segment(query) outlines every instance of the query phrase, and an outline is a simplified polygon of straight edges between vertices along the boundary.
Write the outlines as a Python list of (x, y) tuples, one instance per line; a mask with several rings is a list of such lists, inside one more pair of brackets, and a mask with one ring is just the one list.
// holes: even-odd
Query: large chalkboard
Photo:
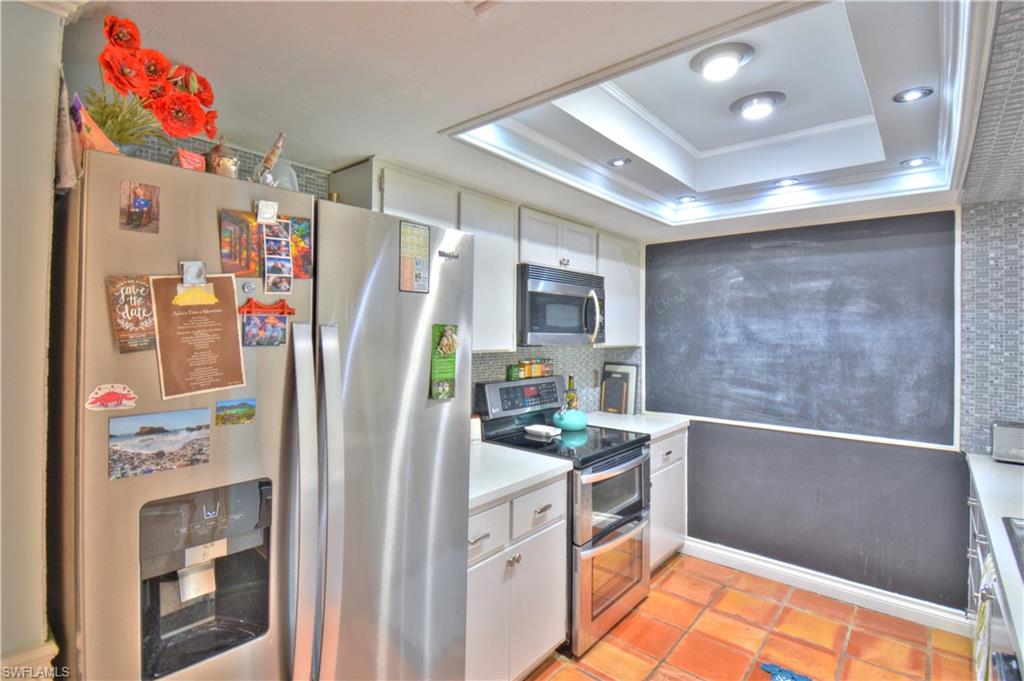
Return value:
[(648, 245), (646, 267), (646, 393), (649, 410), (938, 444), (953, 445), (955, 342), (955, 217), (953, 212), (933, 213)]

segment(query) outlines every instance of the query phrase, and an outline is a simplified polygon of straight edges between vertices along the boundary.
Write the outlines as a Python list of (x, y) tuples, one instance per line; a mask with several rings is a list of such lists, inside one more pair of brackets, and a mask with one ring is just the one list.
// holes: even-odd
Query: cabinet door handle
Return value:
[(663, 453), (663, 457), (667, 459), (668, 458), (673, 454), (673, 451), (672, 450), (668, 450)]
[(982, 534), (977, 532), (975, 532), (974, 536), (976, 543), (987, 546), (989, 542), (987, 535)]
[(976, 507), (979, 505), (978, 500), (972, 497), (968, 497), (967, 502), (968, 507)]
[(468, 546), (474, 546), (487, 539), (492, 535), (488, 532), (480, 535), (475, 538), (468, 541)]
[(534, 515), (539, 515), (543, 514), (552, 509), (552, 504), (549, 503), (534, 510)]
[(506, 564), (509, 569), (520, 563), (522, 559), (521, 553), (516, 553), (511, 557), (507, 559)]
[(995, 595), (994, 591), (991, 586), (987, 585), (974, 594), (975, 598), (980, 602), (984, 602), (989, 601), (993, 599)]

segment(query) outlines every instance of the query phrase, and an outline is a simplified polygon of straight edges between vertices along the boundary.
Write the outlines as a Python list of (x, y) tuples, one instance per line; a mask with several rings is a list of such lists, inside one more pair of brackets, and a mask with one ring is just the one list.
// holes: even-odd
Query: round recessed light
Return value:
[(935, 91), (932, 88), (924, 86), (919, 86), (902, 91), (893, 96), (893, 101), (900, 103), (908, 103), (920, 100), (929, 96)]
[(745, 96), (737, 100), (730, 105), (730, 111), (738, 113), (748, 120), (760, 120), (770, 115), (776, 107), (785, 101), (786, 97), (782, 92), (768, 91)]
[(914, 168), (919, 167), (931, 162), (932, 159), (928, 157), (916, 157), (914, 158), (908, 159), (901, 162), (901, 166)]
[(699, 73), (707, 80), (714, 82), (724, 81), (732, 77), (738, 69), (750, 61), (754, 53), (754, 48), (745, 43), (723, 43), (703, 49), (691, 59), (690, 64), (691, 69)]
[(788, 187), (793, 186), (799, 184), (799, 180), (795, 178), (788, 178), (784, 179), (781, 179), (774, 184), (778, 187)]
[(694, 202), (696, 200), (694, 196), (682, 196), (677, 199), (676, 202), (680, 206)]
[(632, 159), (625, 157), (617, 157), (609, 160), (608, 164), (613, 167), (620, 168), (630, 164)]

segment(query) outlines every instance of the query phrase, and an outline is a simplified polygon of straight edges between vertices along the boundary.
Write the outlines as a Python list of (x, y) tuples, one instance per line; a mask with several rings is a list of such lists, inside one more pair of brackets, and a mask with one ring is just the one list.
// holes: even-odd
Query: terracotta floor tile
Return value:
[(927, 630), (925, 626), (878, 612), (861, 608), (857, 611), (854, 622), (856, 628), (870, 630), (891, 637), (900, 639), (923, 646), (927, 645)]
[(776, 602), (763, 597), (729, 588), (725, 588), (717, 594), (711, 604), (714, 609), (767, 628), (771, 625), (781, 606)]
[(747, 573), (739, 573), (731, 582), (732, 587), (740, 590), (749, 592), (764, 596), (780, 601), (784, 600), (792, 588), (782, 583), (767, 579)]
[(709, 603), (711, 599), (721, 588), (720, 584), (696, 577), (690, 574), (676, 570), (670, 570), (664, 577), (654, 584), (654, 588), (669, 592), (703, 604)]
[(704, 606), (664, 592), (652, 590), (647, 597), (635, 610), (638, 611), (685, 630), (694, 622)]
[(572, 664), (564, 667), (551, 678), (551, 681), (594, 681), (600, 677), (591, 674), (584, 668), (576, 664)]
[(616, 681), (640, 681), (648, 676), (659, 662), (635, 650), (628, 650), (621, 645), (607, 639), (602, 639), (579, 660), (579, 665), (587, 672), (595, 671), (600, 675)]
[(973, 665), (971, 660), (937, 652), (933, 652), (931, 658), (931, 681), (969, 681), (974, 678), (972, 674)]
[(752, 657), (711, 638), (696, 632), (689, 632), (666, 660), (670, 665), (694, 674), (702, 678), (717, 681), (741, 681), (745, 676), (752, 662)]
[(846, 651), (847, 655), (877, 664), (890, 670), (913, 676), (917, 678), (925, 678), (925, 654), (923, 650), (916, 648), (905, 642), (890, 638), (879, 636), (872, 632), (855, 629), (851, 634)]
[(648, 681), (704, 681), (686, 672), (664, 663), (662, 663), (649, 678)]
[(616, 627), (611, 630), (610, 635), (658, 659), (663, 658), (681, 638), (683, 630), (634, 611), (621, 621)]
[(546, 681), (551, 678), (560, 670), (565, 666), (565, 661), (558, 656), (553, 655), (544, 662), (529, 674), (524, 681)]
[(800, 589), (795, 589), (787, 602), (788, 606), (808, 611), (818, 615), (840, 620), (848, 623), (852, 621), (855, 609), (853, 605)]
[(774, 629), (791, 637), (807, 641), (831, 650), (841, 651), (845, 645), (848, 625), (810, 613), (794, 609), (787, 606), (783, 611), (775, 625)]
[(953, 655), (969, 659), (973, 658), (973, 644), (971, 639), (937, 629), (930, 630), (932, 649)]
[(768, 634), (766, 630), (716, 612), (712, 610), (705, 610), (690, 631), (697, 631), (734, 647), (739, 648), (752, 654), (756, 653)]
[(832, 681), (835, 677), (839, 661), (839, 653), (826, 651), (818, 647), (798, 642), (773, 633), (768, 638), (758, 657), (763, 661), (776, 664), (809, 677), (815, 681)]
[(910, 681), (911, 677), (896, 673), (851, 657), (848, 657), (844, 660), (840, 677), (840, 681)]
[(706, 579), (727, 584), (740, 573), (736, 570), (719, 564), (714, 563), (690, 556), (686, 556), (682, 562), (676, 568)]

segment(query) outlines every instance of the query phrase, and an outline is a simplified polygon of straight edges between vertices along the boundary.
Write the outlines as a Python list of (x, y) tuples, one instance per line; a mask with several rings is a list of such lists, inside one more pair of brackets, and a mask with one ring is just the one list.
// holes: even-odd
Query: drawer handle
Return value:
[(534, 514), (535, 516), (544, 514), (552, 509), (552, 505), (553, 504), (549, 503), (534, 510)]
[(967, 502), (968, 507), (975, 507), (979, 506), (979, 504), (978, 500), (972, 497), (968, 497)]
[(522, 559), (521, 553), (516, 553), (511, 557), (507, 559), (506, 563), (508, 568), (511, 568), (520, 563)]
[(668, 450), (663, 453), (663, 457), (667, 459), (668, 458), (673, 454), (673, 451), (672, 450)]
[(974, 536), (976, 543), (987, 546), (989, 543), (988, 536), (980, 533), (975, 532)]
[(978, 553), (977, 551), (973, 549), (969, 549), (967, 552), (967, 556), (969, 559), (973, 559), (978, 557)]
[(994, 598), (995, 594), (991, 586), (986, 586), (974, 594), (975, 598), (979, 600), (979, 602), (986, 602), (991, 600)]
[(491, 537), (491, 533), (487, 532), (475, 538), (468, 541), (469, 546), (474, 546), (478, 544)]

